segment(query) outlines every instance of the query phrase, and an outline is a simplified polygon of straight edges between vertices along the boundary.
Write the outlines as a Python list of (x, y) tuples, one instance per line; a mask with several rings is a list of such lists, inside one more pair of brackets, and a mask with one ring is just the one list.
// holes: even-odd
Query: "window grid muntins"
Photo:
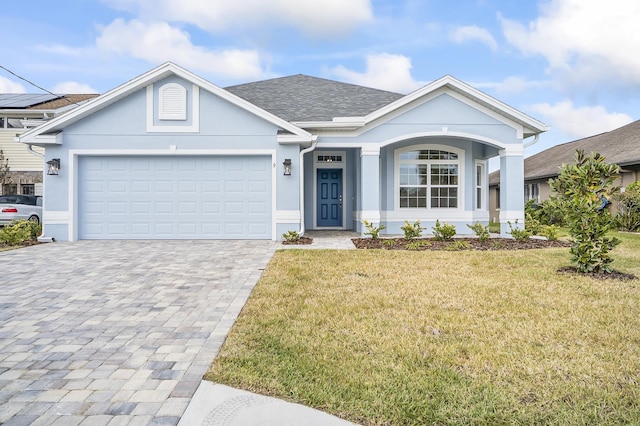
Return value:
[(399, 153), (399, 188), (400, 208), (458, 208), (459, 163), (457, 165), (458, 154), (439, 150), (418, 150)]
[(341, 162), (343, 161), (342, 156), (343, 155), (318, 155), (317, 158), (317, 162)]

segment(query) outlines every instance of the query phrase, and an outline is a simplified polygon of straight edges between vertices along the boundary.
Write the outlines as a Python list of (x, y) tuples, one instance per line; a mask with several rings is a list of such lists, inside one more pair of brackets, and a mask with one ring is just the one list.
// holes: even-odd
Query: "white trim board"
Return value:
[(101, 149), (97, 150), (87, 149), (77, 149), (68, 151), (68, 191), (69, 195), (68, 206), (68, 212), (71, 212), (68, 222), (68, 241), (77, 241), (78, 233), (78, 163), (79, 157), (86, 156), (213, 156), (267, 156), (271, 157), (271, 182), (272, 188), (271, 201), (272, 205), (271, 212), (271, 216), (272, 240), (275, 241), (277, 233), (276, 226), (276, 208), (277, 196), (276, 150), (254, 150), (249, 152), (246, 150), (176, 150), (174, 145), (167, 150), (151, 150)]

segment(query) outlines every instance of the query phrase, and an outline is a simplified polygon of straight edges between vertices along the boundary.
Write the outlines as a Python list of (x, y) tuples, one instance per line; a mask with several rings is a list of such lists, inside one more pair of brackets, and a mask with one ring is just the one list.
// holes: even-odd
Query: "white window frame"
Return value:
[[(435, 144), (420, 144), (397, 149), (394, 152), (394, 188), (395, 212), (432, 212), (434, 217), (448, 213), (458, 213), (464, 211), (465, 190), (465, 162), (464, 158), (465, 150), (450, 146)], [(427, 207), (400, 207), (400, 168), (402, 164), (428, 164), (427, 195)], [(450, 164), (456, 164), (458, 168), (457, 201), (457, 207), (431, 207), (431, 196), (430, 192), (431, 188), (430, 178), (431, 174), (431, 165), (447, 165)], [(407, 152), (420, 150), (435, 150), (451, 152), (458, 155), (458, 160), (400, 160), (400, 155)]]
[(532, 200), (536, 203), (540, 203), (540, 190), (539, 183), (534, 183), (530, 184), (525, 184), (525, 202)]
[[(474, 194), (474, 210), (486, 210), (487, 202), (487, 186), (486, 165), (486, 161), (477, 160), (475, 161), (474, 178), (475, 189)], [(478, 197), (478, 192), (480, 193), (480, 197)]]

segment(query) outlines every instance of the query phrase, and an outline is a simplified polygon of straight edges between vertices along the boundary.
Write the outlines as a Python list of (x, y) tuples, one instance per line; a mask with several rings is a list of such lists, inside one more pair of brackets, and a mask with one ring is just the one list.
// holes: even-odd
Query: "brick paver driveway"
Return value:
[(105, 425), (176, 424), (186, 407), (258, 278), (275, 250), (276, 243), (268, 241), (83, 241), (75, 243), (52, 243), (0, 253), (0, 424), (69, 425)]

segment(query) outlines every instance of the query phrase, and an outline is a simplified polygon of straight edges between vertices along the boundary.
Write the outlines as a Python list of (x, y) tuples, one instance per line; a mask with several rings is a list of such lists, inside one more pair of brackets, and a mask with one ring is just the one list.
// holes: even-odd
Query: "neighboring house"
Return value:
[[(606, 162), (618, 164), (622, 168), (621, 178), (615, 183), (622, 188), (640, 179), (640, 120), (611, 131), (555, 146), (524, 159), (524, 189), (523, 193), (525, 202), (532, 199), (537, 202), (541, 202), (549, 198), (552, 192), (547, 180), (557, 177), (561, 164), (570, 164), (574, 162), (576, 150), (584, 150), (586, 154), (597, 152), (606, 157)], [(497, 221), (499, 216), (500, 208), (497, 195), (501, 192), (500, 177), (499, 171), (491, 173), (489, 178), (490, 188), (491, 221)]]
[(42, 195), (42, 179), (44, 150), (40, 148), (34, 148), (35, 153), (29, 151), (27, 146), (16, 141), (17, 136), (32, 128), (77, 106), (88, 99), (98, 96), (97, 94), (85, 95), (15, 94), (0, 94), (0, 149), (8, 161), (10, 172), (6, 183), (0, 186), (0, 194)]
[(385, 224), (387, 233), (400, 233), (405, 220), (420, 220), (428, 230), (437, 219), (456, 225), (459, 233), (470, 232), (465, 224), (489, 221), (487, 159), (499, 155), (506, 180), (502, 221), (524, 217), (521, 189), (523, 184), (523, 140), (547, 130), (545, 125), (448, 75), (406, 96), (389, 92), (300, 75), (240, 85), (223, 89), (174, 64), (168, 62), (21, 136), (21, 142), (46, 148), (46, 161), (59, 163), (58, 175), (45, 175), (44, 237), (60, 240), (95, 239), (274, 239), (289, 230), (340, 229), (363, 231), (362, 220)]

